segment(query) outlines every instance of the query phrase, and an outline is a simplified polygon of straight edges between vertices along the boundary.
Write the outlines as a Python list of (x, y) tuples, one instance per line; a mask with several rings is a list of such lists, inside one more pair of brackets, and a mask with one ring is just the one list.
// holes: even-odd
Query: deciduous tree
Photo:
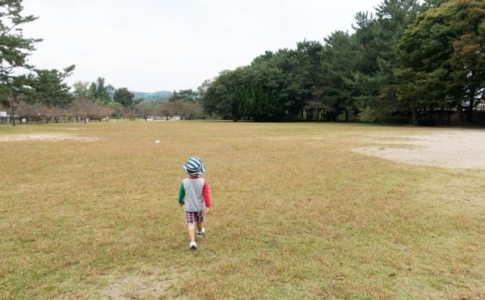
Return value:
[(72, 93), (75, 99), (89, 99), (94, 100), (94, 96), (91, 92), (89, 86), (91, 84), (87, 81), (78, 81), (73, 84), (73, 91)]
[(485, 2), (474, 0), (459, 0), (445, 3), (437, 8), (430, 9), (419, 16), (414, 24), (405, 33), (399, 44), (398, 48), (401, 64), (395, 71), (396, 76), (400, 78), (399, 92), (401, 98), (407, 101), (415, 108), (421, 106), (435, 107), (444, 105), (449, 99), (453, 99), (460, 113), (462, 105), (466, 103), (468, 114), (468, 121), (472, 121), (472, 114), (477, 98), (482, 96), (485, 88)]
[(141, 116), (146, 122), (148, 119), (148, 117), (153, 116), (155, 116), (157, 112), (156, 107), (156, 103), (155, 103), (151, 101), (144, 101), (140, 103), (135, 105), (135, 109), (139, 116)]

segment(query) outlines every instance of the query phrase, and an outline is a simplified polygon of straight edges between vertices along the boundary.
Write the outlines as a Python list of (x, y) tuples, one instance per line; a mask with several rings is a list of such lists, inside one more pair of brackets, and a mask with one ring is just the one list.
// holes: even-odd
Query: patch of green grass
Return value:
[[(0, 299), (321, 299), (383, 299), (458, 298), (477, 299), (485, 297), (485, 274), (483, 245), (485, 204), (482, 199), (484, 170), (468, 171), (409, 165), (361, 155), (351, 150), (361, 146), (361, 136), (370, 134), (399, 132), (396, 136), (417, 132), (412, 128), (316, 123), (267, 124), (236, 122), (136, 122), (24, 125), (12, 128), (0, 125), (0, 136), (22, 134), (66, 134), (98, 140), (23, 141), (0, 142), (2, 161), (0, 200)], [(196, 251), (189, 251), (183, 210), (177, 203), (178, 186), (185, 175), (181, 167), (188, 157), (197, 155), (202, 158), (207, 167), (206, 177), (211, 188), (213, 208), (205, 223), (207, 234)]]

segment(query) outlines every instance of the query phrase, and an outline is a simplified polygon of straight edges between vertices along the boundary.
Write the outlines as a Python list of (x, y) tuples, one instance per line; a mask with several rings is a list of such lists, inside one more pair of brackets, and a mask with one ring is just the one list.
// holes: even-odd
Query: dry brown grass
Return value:
[[(351, 150), (362, 145), (361, 137), (370, 133), (405, 134), (416, 129), (334, 124), (271, 124), (215, 122), (113, 122), (106, 123), (42, 125), (0, 126), (0, 136), (38, 134), (72, 135), (75, 139), (0, 142), (2, 187), (0, 197), (0, 298), (5, 299), (410, 299), (485, 299), (485, 252), (483, 248), (485, 234), (484, 169), (450, 169), (410, 165), (362, 155)], [(184, 175), (181, 167), (187, 158), (194, 155), (201, 157), (208, 168), (205, 177), (210, 184), (214, 207), (206, 222), (207, 235), (195, 252), (189, 252), (183, 213), (176, 200), (179, 185)]]

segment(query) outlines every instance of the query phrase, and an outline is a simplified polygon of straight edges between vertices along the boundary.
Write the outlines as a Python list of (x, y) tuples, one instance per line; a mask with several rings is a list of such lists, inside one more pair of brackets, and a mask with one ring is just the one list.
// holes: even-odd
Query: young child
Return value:
[(197, 236), (200, 238), (204, 237), (205, 233), (205, 228), (201, 226), (204, 219), (204, 213), (209, 215), (211, 203), (208, 184), (203, 178), (198, 177), (205, 172), (205, 166), (198, 157), (192, 157), (184, 164), (183, 168), (189, 176), (183, 180), (179, 190), (179, 196), (178, 201), (181, 206), (185, 205), (185, 211), (188, 227), (188, 233), (190, 240), (189, 248), (193, 250), (197, 249), (197, 245), (195, 237), (195, 227), (197, 227)]

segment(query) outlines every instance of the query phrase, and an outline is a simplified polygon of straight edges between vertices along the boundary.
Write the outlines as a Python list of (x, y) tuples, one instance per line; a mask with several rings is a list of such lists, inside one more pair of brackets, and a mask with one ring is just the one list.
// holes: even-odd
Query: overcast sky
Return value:
[(23, 27), (25, 37), (43, 38), (43, 42), (37, 44), (37, 49), (29, 59), (30, 63), (40, 68), (51, 69), (62, 69), (72, 64), (77, 67), (67, 82), (71, 84), (77, 81), (94, 81), (100, 76), (116, 88), (126, 87), (132, 91), (151, 92), (166, 90), (196, 89), (205, 79), (212, 79), (224, 70), (233, 70), (238, 67), (249, 65), (253, 59), (268, 50), (273, 51), (286, 48), (295, 49), (296, 43), (305, 40), (323, 42), (323, 38), (338, 30), (351, 32), (355, 14), (360, 11), (374, 12), (376, 6), (383, 0), (339, 0), (333, 1), (310, 0), (23, 0), (24, 14), (32, 14), (40, 18)]

